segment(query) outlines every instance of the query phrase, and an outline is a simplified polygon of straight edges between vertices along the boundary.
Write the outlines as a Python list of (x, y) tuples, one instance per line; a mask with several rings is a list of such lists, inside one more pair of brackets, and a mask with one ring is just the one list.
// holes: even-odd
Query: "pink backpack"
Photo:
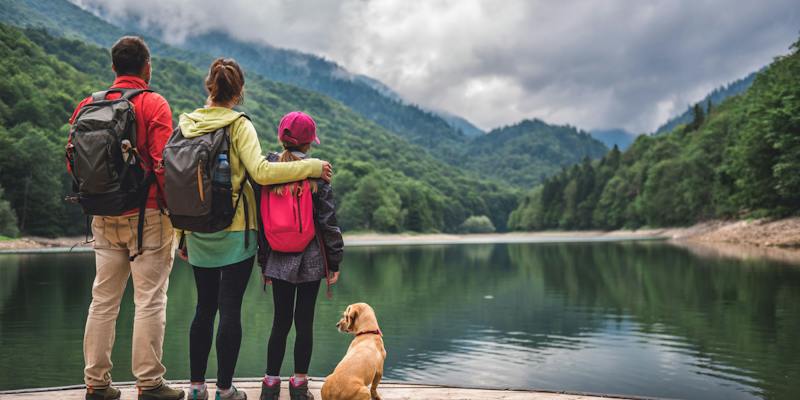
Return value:
[(315, 235), (314, 215), (312, 194), (308, 180), (287, 184), (280, 195), (266, 187), (262, 191), (260, 206), (265, 236), (271, 248), (276, 251), (291, 253), (304, 251)]

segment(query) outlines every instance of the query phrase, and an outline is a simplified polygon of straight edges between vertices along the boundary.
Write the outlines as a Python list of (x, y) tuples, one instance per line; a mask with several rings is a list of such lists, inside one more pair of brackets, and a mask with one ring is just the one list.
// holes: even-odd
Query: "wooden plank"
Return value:
[[(379, 386), (379, 392), (384, 400), (426, 399), (431, 400), (494, 400), (498, 399), (509, 400), (590, 400), (604, 398), (594, 396), (575, 394), (563, 394), (529, 391), (474, 389), (444, 387), (398, 383), (387, 383)], [(0, 399), (7, 400), (42, 400), (46, 399), (73, 400), (84, 400), (85, 389), (75, 389), (13, 394), (0, 394)], [(236, 386), (247, 393), (249, 399), (258, 399), (260, 392), (260, 381), (236, 381)], [(129, 385), (119, 386), (122, 391), (122, 399), (136, 399), (136, 388)], [(319, 391), (322, 385), (322, 381), (311, 381), (310, 388), (316, 399), (321, 399)], [(287, 382), (284, 382), (280, 399), (289, 399), (288, 393)], [(183, 382), (175, 386), (186, 390), (188, 385)], [(213, 390), (208, 394), (213, 398)]]

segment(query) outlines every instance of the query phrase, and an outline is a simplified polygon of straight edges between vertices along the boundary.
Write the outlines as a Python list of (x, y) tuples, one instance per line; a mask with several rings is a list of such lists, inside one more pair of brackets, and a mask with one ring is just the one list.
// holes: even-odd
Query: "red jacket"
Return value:
[[(161, 167), (163, 150), (173, 130), (171, 110), (168, 103), (160, 94), (152, 92), (143, 92), (132, 99), (137, 123), (137, 145), (139, 152), (144, 160), (144, 167), (148, 172), (154, 165), (157, 184), (152, 186), (148, 195), (147, 208), (159, 209), (159, 199), (164, 199), (163, 193), (164, 181), (164, 171)], [(132, 76), (118, 76), (110, 88), (123, 88), (144, 89), (148, 87), (142, 78)], [(70, 124), (72, 124), (81, 107), (91, 102), (91, 96), (80, 102), (70, 119)], [(120, 93), (110, 93), (106, 99), (115, 99), (120, 97)], [(138, 212), (137, 209), (130, 212)]]

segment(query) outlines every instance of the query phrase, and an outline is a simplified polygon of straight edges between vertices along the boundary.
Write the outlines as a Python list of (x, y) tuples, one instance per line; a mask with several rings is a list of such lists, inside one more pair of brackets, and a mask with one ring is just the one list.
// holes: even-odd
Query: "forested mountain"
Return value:
[[(709, 103), (713, 106), (721, 103), (728, 98), (740, 94), (749, 88), (752, 84), (756, 76), (760, 72), (753, 72), (743, 78), (716, 89), (704, 97), (699, 103), (707, 107)], [(656, 130), (655, 134), (660, 134), (670, 132), (680, 125), (690, 123), (693, 119), (693, 106), (689, 106), (682, 114), (671, 119)]]
[[(334, 182), (338, 197), (341, 222), (345, 228), (387, 231), (454, 231), (471, 215), (488, 215), (499, 229), (504, 229), (506, 216), (516, 205), (517, 194), (503, 185), (492, 183), (435, 159), (418, 147), (360, 116), (336, 101), (316, 93), (264, 79), (252, 73), (247, 79), (247, 99), (242, 108), (252, 116), (265, 148), (276, 149), (275, 129), (280, 116), (291, 110), (305, 110), (316, 118), (323, 143), (313, 155), (333, 161), (338, 172)], [(0, 187), (5, 189), (5, 197), (14, 208), (22, 233), (45, 235), (77, 234), (83, 231), (82, 217), (77, 207), (65, 204), (61, 199), (70, 190), (62, 158), (68, 129), (67, 121), (77, 101), (99, 88), (106, 87), (113, 78), (108, 50), (79, 41), (53, 37), (42, 30), (21, 30), (0, 24), (0, 59), (5, 75), (0, 84)], [(202, 84), (205, 72), (187, 63), (165, 58), (153, 57), (153, 88), (169, 99), (175, 116), (203, 104), (205, 97)]]
[(570, 126), (550, 125), (538, 119), (523, 121), (514, 125), (496, 129), (484, 135), (475, 137), (466, 147), (464, 161), (484, 170), (484, 175), (525, 187), (529, 187), (540, 182), (548, 176), (558, 172), (560, 168), (576, 163), (585, 157), (596, 158), (600, 157), (608, 151), (606, 147), (587, 133)]
[(510, 217), (509, 226), (515, 229), (582, 228), (611, 229), (625, 227), (686, 225), (709, 218), (776, 217), (799, 214), (800, 210), (800, 77), (800, 39), (792, 47), (789, 55), (779, 57), (770, 65), (756, 75), (751, 87), (740, 95), (731, 97), (709, 111), (700, 106), (693, 108), (693, 120), (669, 133), (657, 136), (640, 136), (624, 154), (614, 149), (597, 162), (585, 161), (549, 178), (528, 195)]
[(486, 132), (476, 126), (469, 121), (462, 117), (452, 114), (445, 112), (440, 112), (436, 113), (441, 116), (448, 124), (454, 128), (461, 131), (465, 136), (472, 138), (472, 137), (484, 135)]

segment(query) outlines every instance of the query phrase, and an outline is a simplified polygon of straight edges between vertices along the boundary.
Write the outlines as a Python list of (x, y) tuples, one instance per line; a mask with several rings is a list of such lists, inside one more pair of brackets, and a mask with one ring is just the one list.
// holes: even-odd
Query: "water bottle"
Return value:
[(227, 187), (231, 187), (231, 174), (230, 163), (229, 165), (227, 154), (221, 153), (218, 157), (218, 164), (212, 178), (213, 183), (220, 186)]

